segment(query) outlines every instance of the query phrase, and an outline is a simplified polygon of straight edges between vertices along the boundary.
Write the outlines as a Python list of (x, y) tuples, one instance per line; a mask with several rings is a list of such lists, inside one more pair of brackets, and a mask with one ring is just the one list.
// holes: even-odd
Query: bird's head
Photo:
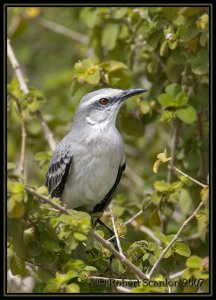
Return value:
[(148, 91), (145, 89), (135, 88), (124, 90), (108, 88), (104, 88), (96, 91), (91, 92), (87, 94), (82, 98), (75, 114), (74, 122), (77, 123), (83, 122), (87, 123), (92, 126), (101, 124), (108, 125), (115, 124), (116, 117), (119, 110), (124, 101), (129, 98), (133, 96)]

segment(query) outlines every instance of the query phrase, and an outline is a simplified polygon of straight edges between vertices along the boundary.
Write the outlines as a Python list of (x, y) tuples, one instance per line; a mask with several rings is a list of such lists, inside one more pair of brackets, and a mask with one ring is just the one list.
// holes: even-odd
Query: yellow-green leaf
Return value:
[(186, 262), (186, 266), (190, 268), (196, 269), (200, 269), (201, 268), (201, 264), (202, 260), (199, 256), (192, 255), (194, 256), (189, 257)]
[(157, 191), (162, 192), (164, 192), (169, 191), (170, 185), (170, 183), (168, 183), (163, 180), (159, 181), (157, 181), (154, 183), (154, 187)]
[(191, 253), (191, 251), (188, 245), (181, 242), (176, 242), (173, 247), (173, 251), (180, 255), (185, 257), (189, 257)]
[(115, 23), (108, 23), (105, 27), (102, 34), (102, 40), (101, 42), (103, 47), (109, 49), (107, 50), (111, 50), (115, 48), (118, 35), (119, 31), (119, 24)]
[(153, 166), (153, 172), (156, 173), (158, 172), (158, 169), (161, 164), (161, 160), (157, 159), (159, 160), (156, 160)]
[(186, 108), (178, 109), (176, 112), (177, 117), (182, 121), (187, 124), (191, 124), (196, 121), (197, 117), (196, 111), (193, 106), (187, 106)]
[(79, 293), (80, 292), (80, 288), (78, 284), (74, 283), (72, 283), (68, 285), (67, 284), (65, 288), (67, 293)]
[(209, 198), (209, 188), (208, 187), (204, 187), (201, 191), (201, 198), (203, 202), (207, 202)]

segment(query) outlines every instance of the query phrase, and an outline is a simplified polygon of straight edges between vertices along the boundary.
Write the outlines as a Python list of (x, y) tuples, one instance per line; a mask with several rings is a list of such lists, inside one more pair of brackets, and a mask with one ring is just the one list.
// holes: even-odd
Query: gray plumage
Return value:
[(87, 211), (92, 212), (103, 211), (109, 203), (118, 184), (121, 178), (121, 175), (125, 168), (125, 164), (124, 143), (122, 137), (115, 126), (116, 116), (124, 100), (134, 95), (145, 92), (145, 89), (135, 89), (123, 90), (107, 88), (95, 91), (88, 94), (83, 97), (76, 111), (72, 127), (68, 134), (62, 139), (58, 145), (50, 162), (46, 178), (46, 184), (52, 197), (61, 197), (62, 202), (66, 204), (68, 208), (72, 208), (85, 207)]

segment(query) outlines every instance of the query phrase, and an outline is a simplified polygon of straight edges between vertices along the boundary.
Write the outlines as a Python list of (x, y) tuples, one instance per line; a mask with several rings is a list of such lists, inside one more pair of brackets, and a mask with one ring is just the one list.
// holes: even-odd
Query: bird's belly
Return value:
[(84, 155), (74, 158), (74, 163), (70, 172), (69, 177), (64, 189), (62, 197), (63, 202), (66, 203), (69, 208), (75, 208), (83, 206), (89, 211), (97, 204), (103, 199), (113, 186), (115, 182), (117, 176), (118, 170), (121, 160), (120, 154), (112, 158), (112, 156), (106, 157), (99, 155), (95, 156)]

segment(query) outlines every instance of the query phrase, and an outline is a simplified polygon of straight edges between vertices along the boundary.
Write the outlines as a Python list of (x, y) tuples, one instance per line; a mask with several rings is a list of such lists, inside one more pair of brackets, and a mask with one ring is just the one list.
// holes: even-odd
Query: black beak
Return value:
[(134, 89), (130, 89), (123, 91), (122, 95), (118, 98), (118, 101), (121, 102), (127, 99), (128, 98), (133, 96), (139, 94), (143, 93), (147, 91), (146, 89), (138, 88), (132, 88)]

